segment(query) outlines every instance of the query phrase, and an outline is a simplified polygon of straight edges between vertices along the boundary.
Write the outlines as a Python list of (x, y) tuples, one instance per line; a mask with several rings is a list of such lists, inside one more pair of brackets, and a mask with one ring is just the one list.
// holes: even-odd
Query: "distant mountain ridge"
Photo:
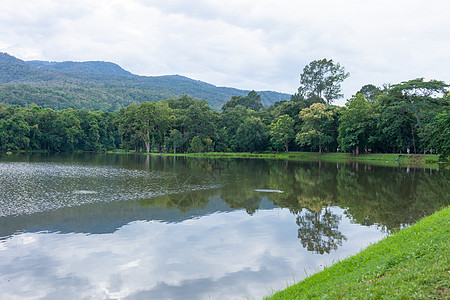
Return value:
[(97, 61), (77, 62), (70, 61), (60, 62), (56, 62), (40, 61), (34, 60), (36, 61), (28, 61), (26, 62), (29, 66), (34, 67), (39, 69), (43, 69), (56, 71), (78, 73), (98, 74), (123, 75), (133, 75), (133, 74), (125, 70), (118, 65), (110, 62)]
[[(226, 87), (218, 87), (211, 84), (179, 75), (151, 76), (141, 76), (135, 75), (125, 70), (115, 63), (99, 61), (73, 62), (24, 61), (8, 54), (0, 52), (0, 102), (7, 104), (24, 106), (34, 103), (46, 108), (59, 109), (71, 108), (113, 111), (131, 104), (149, 101), (154, 102), (170, 98), (178, 98), (185, 94), (193, 98), (206, 100), (211, 108), (219, 110), (232, 96), (246, 96), (249, 91)], [(263, 105), (268, 106), (278, 101), (290, 99), (290, 95), (271, 91), (259, 91)]]

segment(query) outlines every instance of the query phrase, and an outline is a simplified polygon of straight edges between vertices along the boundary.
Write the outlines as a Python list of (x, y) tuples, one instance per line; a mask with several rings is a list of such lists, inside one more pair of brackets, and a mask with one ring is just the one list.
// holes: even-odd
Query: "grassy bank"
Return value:
[(368, 247), (356, 255), (339, 262), (272, 296), (265, 299), (416, 299), (450, 299), (450, 206), (430, 216), (425, 218), (414, 225), (404, 229)]
[(162, 154), (156, 153), (153, 155), (184, 156), (190, 157), (213, 158), (248, 158), (271, 159), (284, 159), (302, 161), (310, 161), (319, 160), (331, 162), (338, 162), (355, 161), (369, 163), (377, 165), (400, 166), (423, 166), (435, 168), (438, 167), (438, 155), (392, 154), (363, 154), (354, 156), (349, 153), (325, 153), (321, 154), (313, 152), (296, 152), (272, 153), (268, 152), (264, 153), (250, 153), (240, 152), (236, 153), (218, 152), (204, 152), (206, 153), (169, 154)]

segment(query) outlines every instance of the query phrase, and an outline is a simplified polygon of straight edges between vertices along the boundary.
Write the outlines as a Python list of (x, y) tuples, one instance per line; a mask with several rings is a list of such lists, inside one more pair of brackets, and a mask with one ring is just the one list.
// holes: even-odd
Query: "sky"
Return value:
[[(5, 299), (90, 299), (259, 299), (302, 279), (339, 260), (354, 254), (367, 245), (375, 243), (387, 235), (373, 226), (361, 226), (344, 217), (339, 226), (339, 230), (347, 238), (337, 250), (322, 255), (306, 250), (298, 239), (298, 228), (296, 216), (287, 209), (259, 210), (251, 216), (242, 210), (225, 213), (217, 213), (187, 220), (180, 223), (168, 223), (153, 221), (133, 221), (111, 233), (103, 234), (64, 233), (48, 231), (18, 233), (7, 237), (0, 245), (1, 258), (0, 263), (0, 288)], [(339, 208), (330, 208), (333, 213), (343, 214), (343, 210)], [(102, 227), (101, 223), (93, 225)]]
[(311, 61), (326, 58), (340, 64), (351, 76), (342, 83), (344, 98), (334, 102), (341, 106), (365, 84), (380, 86), (386, 83), (394, 84), (421, 77), (450, 82), (450, 1), (444, 0), (419, 1), (415, 0), (380, 0), (376, 1), (332, 0), (303, 1), (299, 0), (192, 0), (188, 1), (170, 0), (1, 0), (0, 5), (0, 50), (24, 60), (69, 61), (87, 61), (91, 60), (110, 61), (135, 74), (149, 76), (178, 74), (217, 85), (249, 90), (270, 90), (292, 94), (297, 91), (302, 71)]

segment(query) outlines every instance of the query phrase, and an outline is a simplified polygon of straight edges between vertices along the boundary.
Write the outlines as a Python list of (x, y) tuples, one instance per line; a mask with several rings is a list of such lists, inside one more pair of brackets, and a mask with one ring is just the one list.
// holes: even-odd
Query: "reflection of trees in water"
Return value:
[[(298, 232), (298, 236), (303, 247), (312, 252), (323, 254), (335, 250), (340, 246), (346, 238), (338, 229), (341, 217), (331, 212), (327, 207), (333, 205), (337, 198), (336, 175), (337, 171), (334, 165), (314, 163), (306, 164), (291, 164), (294, 166), (287, 172), (275, 168), (271, 171), (273, 186), (281, 186), (285, 192), (273, 201), (282, 207), (289, 208), (292, 213), (297, 214), (296, 222), (299, 227)], [(282, 179), (280, 183), (274, 185), (274, 181)], [(301, 211), (305, 211), (304, 215)]]
[[(211, 191), (191, 192), (184, 194), (163, 196), (146, 201), (162, 207), (177, 208), (184, 213), (195, 208), (204, 208), (212, 196), (219, 196), (231, 209), (244, 209), (251, 215), (259, 209), (263, 197), (283, 208), (288, 208), (297, 218), (299, 239), (306, 248), (319, 253), (328, 253), (341, 245), (346, 238), (337, 230), (341, 217), (332, 214), (328, 207), (335, 206), (345, 208), (345, 214), (355, 222), (367, 226), (376, 224), (390, 230), (408, 225), (450, 203), (448, 181), (448, 172), (417, 169), (410, 169), (409, 173), (403, 168), (372, 167), (361, 164), (357, 165), (310, 162), (299, 162), (272, 160), (240, 159), (196, 159), (176, 158), (176, 160), (158, 160), (153, 168), (172, 171), (178, 176), (189, 174), (191, 184), (201, 183), (206, 178), (220, 183), (220, 187)], [(280, 190), (285, 193), (256, 193), (254, 189)]]
[(335, 203), (337, 191), (336, 190), (336, 169), (332, 168), (328, 168), (322, 165), (319, 169), (318, 167), (312, 168), (296, 168), (294, 175), (297, 184), (301, 186), (302, 192), (296, 195), (299, 211), (304, 208), (305, 208), (311, 211), (319, 212), (324, 208), (332, 205)]
[(411, 224), (423, 217), (431, 214), (437, 210), (450, 204), (448, 181), (448, 173), (444, 171), (435, 172), (430, 174), (429, 170), (413, 169), (408, 173), (404, 168), (372, 168), (372, 170), (361, 170), (357, 171), (348, 167), (340, 168), (337, 178), (338, 186), (338, 206), (346, 208), (345, 214), (354, 221), (363, 225), (371, 225), (376, 224), (388, 231), (401, 228)]
[(155, 197), (139, 201), (140, 205), (145, 206), (150, 206), (163, 207), (167, 209), (176, 209), (183, 213), (187, 212), (194, 209), (202, 209), (206, 207), (209, 202), (210, 198), (218, 192), (215, 192), (202, 190), (200, 191), (193, 191), (185, 193), (177, 194), (168, 194)]
[(342, 217), (332, 213), (330, 209), (324, 209), (318, 212), (307, 211), (302, 215), (298, 215), (296, 222), (299, 227), (298, 232), (298, 236), (303, 246), (308, 250), (319, 254), (330, 253), (331, 250), (337, 250), (338, 246), (342, 246), (343, 241), (347, 239), (338, 229)]

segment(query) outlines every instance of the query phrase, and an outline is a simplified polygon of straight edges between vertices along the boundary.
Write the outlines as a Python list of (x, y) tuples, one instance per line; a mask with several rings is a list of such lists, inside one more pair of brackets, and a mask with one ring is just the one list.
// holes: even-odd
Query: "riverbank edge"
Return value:
[(358, 162), (367, 163), (384, 166), (397, 166), (424, 167), (438, 169), (441, 167), (448, 167), (447, 163), (438, 163), (439, 155), (423, 154), (362, 154), (353, 156), (351, 153), (330, 153), (304, 152), (267, 153), (257, 153), (239, 152), (235, 153), (229, 152), (204, 152), (202, 153), (182, 153), (178, 154), (162, 153), (147, 153), (147, 155), (178, 156), (201, 158), (246, 158), (269, 159), (279, 159), (299, 161), (322, 161), (338, 163), (345, 162)]
[[(229, 158), (244, 159), (248, 158), (257, 159), (273, 159), (299, 161), (321, 161), (337, 163), (352, 162), (359, 162), (374, 165), (396, 167), (414, 167), (436, 169), (450, 169), (450, 164), (447, 162), (439, 162), (439, 155), (425, 154), (395, 154), (391, 153), (381, 154), (382, 153), (353, 155), (349, 153), (328, 153), (306, 152), (286, 152), (282, 153), (270, 152), (260, 153), (238, 152), (213, 152), (191, 153), (162, 153), (158, 152), (152, 153), (145, 153), (122, 150), (114, 150), (97, 153), (117, 154), (133, 154), (159, 156), (184, 157), (203, 158)], [(29, 154), (30, 153), (42, 153), (47, 154), (53, 152), (45, 151), (37, 151), (19, 151), (0, 153), (0, 155), (9, 155), (21, 153)], [(85, 153), (82, 151), (75, 151), (71, 153)], [(96, 152), (87, 152), (91, 154)]]
[(396, 299), (450, 299), (450, 205), (434, 214), (424, 218), (412, 226), (405, 228), (367, 247), (357, 254), (336, 263), (315, 274), (264, 299), (357, 299), (379, 299), (383, 298)]

